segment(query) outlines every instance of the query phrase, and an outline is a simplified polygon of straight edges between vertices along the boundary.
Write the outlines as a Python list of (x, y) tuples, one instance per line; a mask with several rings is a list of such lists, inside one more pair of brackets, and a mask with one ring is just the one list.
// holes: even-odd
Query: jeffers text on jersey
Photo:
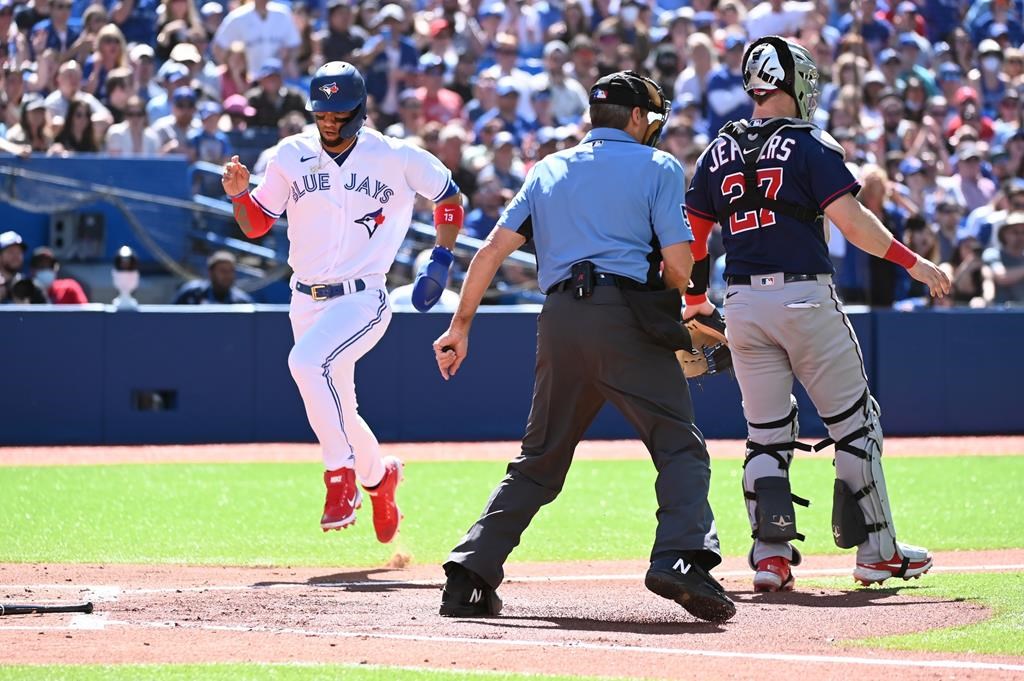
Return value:
[[(715, 138), (699, 159), (686, 196), (686, 208), (691, 215), (716, 222), (745, 191), (743, 145), (747, 141), (752, 156), (757, 146), (762, 146), (756, 165), (756, 177), (767, 198), (787, 202), (810, 210), (823, 211), (832, 202), (846, 193), (856, 193), (861, 187), (845, 165), (841, 147), (818, 129), (798, 119), (784, 119), (786, 123), (765, 138), (763, 128), (778, 126), (779, 119), (755, 119), (733, 139), (724, 133)], [(733, 214), (722, 223), (723, 240), (727, 251), (725, 275), (752, 275), (779, 272), (799, 274), (834, 274), (827, 247), (822, 221), (804, 221), (775, 211), (761, 210)]]

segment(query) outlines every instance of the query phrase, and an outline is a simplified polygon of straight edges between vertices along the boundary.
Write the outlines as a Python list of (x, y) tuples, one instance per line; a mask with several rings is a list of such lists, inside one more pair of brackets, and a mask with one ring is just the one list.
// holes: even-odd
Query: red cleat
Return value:
[(385, 473), (380, 483), (372, 489), (365, 488), (372, 501), (374, 527), (379, 543), (389, 543), (393, 539), (399, 528), (400, 523), (403, 517), (395, 499), (396, 490), (398, 485), (403, 479), (403, 464), (397, 457), (389, 456), (383, 459)]
[(759, 561), (753, 583), (755, 592), (767, 592), (792, 591), (796, 582), (790, 568), (790, 561), (780, 556), (774, 556)]
[(854, 572), (854, 580), (864, 586), (869, 586), (874, 583), (881, 584), (886, 580), (893, 577), (903, 578), (903, 580), (916, 579), (930, 570), (933, 563), (932, 558), (927, 549), (897, 542), (896, 551), (891, 560), (874, 563), (857, 563)]
[(324, 471), (324, 481), (327, 489), (325, 503), (322, 518), (320, 524), (323, 531), (339, 530), (353, 524), (357, 518), (355, 512), (361, 505), (361, 494), (356, 484), (355, 471), (351, 467)]

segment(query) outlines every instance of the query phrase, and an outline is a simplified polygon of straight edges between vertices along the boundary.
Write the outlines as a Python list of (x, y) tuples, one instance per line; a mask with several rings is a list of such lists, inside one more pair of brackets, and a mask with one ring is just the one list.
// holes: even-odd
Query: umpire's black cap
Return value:
[(614, 104), (630, 107), (639, 107), (649, 111), (663, 114), (667, 113), (668, 103), (659, 87), (654, 81), (632, 71), (620, 71), (605, 76), (598, 80), (590, 90), (589, 104), (602, 103)]

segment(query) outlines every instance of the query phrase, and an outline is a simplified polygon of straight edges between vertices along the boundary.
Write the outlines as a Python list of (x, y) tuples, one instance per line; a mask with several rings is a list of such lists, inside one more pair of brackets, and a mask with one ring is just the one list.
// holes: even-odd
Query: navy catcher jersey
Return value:
[[(842, 195), (859, 191), (860, 186), (846, 166), (839, 146), (818, 129), (794, 118), (792, 128), (785, 124), (765, 140), (756, 164), (756, 177), (765, 197), (820, 212)], [(834, 274), (822, 221), (803, 220), (771, 210), (760, 210), (734, 213), (722, 222), (723, 241), (726, 251), (726, 275), (753, 275), (777, 272), (800, 274)], [(744, 171), (746, 167), (741, 146), (748, 138), (758, 143), (757, 128), (778, 119), (755, 119), (736, 139), (721, 133), (700, 156), (686, 196), (687, 212), (720, 223), (719, 216), (730, 212), (728, 205), (742, 196), (745, 190)]]

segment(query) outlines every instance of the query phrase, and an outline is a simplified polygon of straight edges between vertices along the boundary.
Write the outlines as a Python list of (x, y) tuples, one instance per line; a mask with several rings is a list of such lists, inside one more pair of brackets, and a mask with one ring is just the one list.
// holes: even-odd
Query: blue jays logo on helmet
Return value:
[(380, 225), (384, 223), (385, 219), (382, 208), (378, 208), (377, 210), (371, 212), (356, 220), (355, 222), (362, 225), (367, 229), (369, 237), (372, 238), (375, 232)]
[(366, 100), (367, 96), (365, 82), (358, 70), (350, 63), (339, 61), (325, 63), (317, 70), (310, 82), (307, 110), (314, 112), (352, 112), (352, 118), (343, 125), (340, 132), (341, 137), (346, 138), (354, 136), (359, 130), (366, 116)]

